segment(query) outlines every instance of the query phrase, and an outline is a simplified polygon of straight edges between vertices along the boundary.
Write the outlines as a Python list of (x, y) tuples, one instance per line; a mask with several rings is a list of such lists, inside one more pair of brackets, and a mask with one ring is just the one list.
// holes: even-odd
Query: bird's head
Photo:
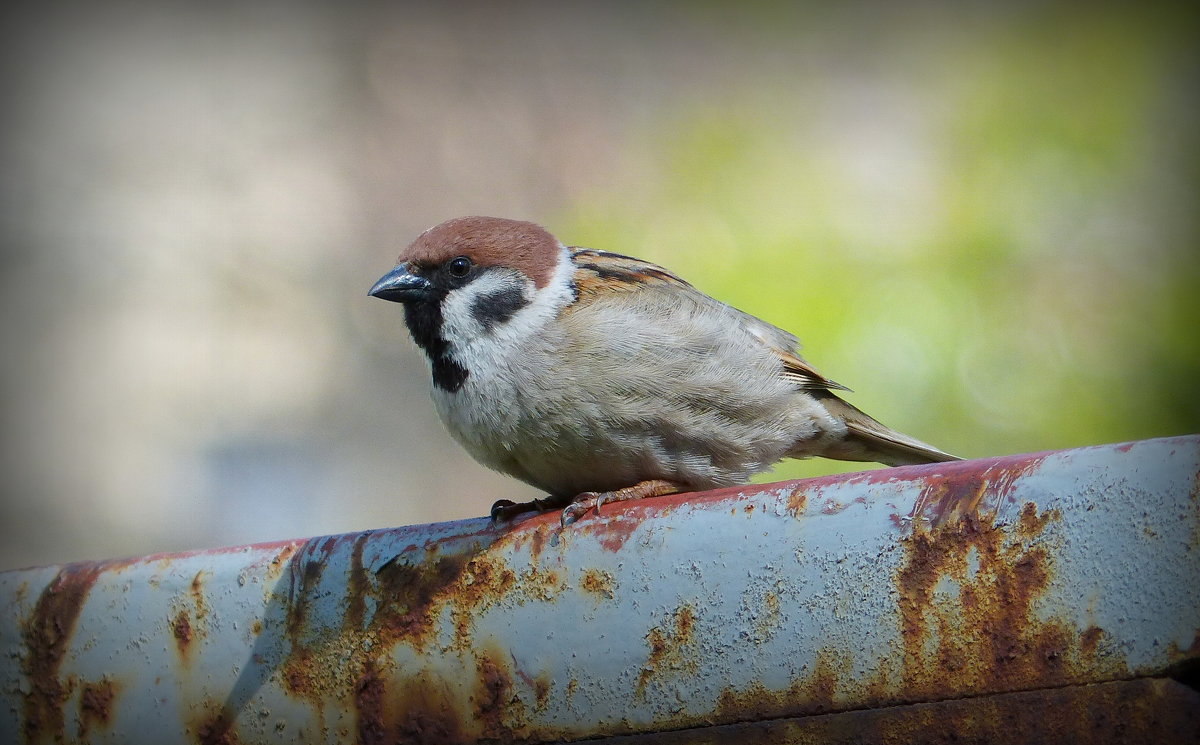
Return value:
[(451, 219), (425, 231), (399, 254), (397, 265), (369, 290), (371, 296), (404, 304), (407, 327), (433, 363), (435, 383), (444, 388), (463, 384), (454, 375), (438, 377), (439, 364), (452, 364), (463, 371), (460, 376), (464, 381), (472, 361), (464, 351), (476, 340), (485, 339), (510, 326), (523, 309), (529, 308), (553, 281), (562, 262), (567, 260), (566, 250), (549, 232), (534, 223), (501, 218), (476, 216)]

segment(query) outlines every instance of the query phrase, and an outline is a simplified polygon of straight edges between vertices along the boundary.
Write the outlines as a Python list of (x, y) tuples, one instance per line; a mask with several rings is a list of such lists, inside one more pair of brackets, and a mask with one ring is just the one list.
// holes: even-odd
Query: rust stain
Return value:
[(1032, 504), (1024, 506), (1016, 529), (1008, 531), (995, 524), (995, 514), (971, 515), (927, 529), (917, 528), (905, 544), (905, 561), (897, 575), (903, 662), (903, 693), (905, 698), (974, 694), (1055, 685), (1125, 672), (1124, 660), (1105, 654), (1098, 643), (1104, 630), (1094, 627), (1081, 631), (1061, 620), (1036, 618), (1033, 606), (1054, 578), (1052, 557), (1039, 539), (1047, 524), (1059, 517), (1053, 510), (1039, 515)]
[[(726, 689), (720, 693), (712, 721), (720, 722), (833, 712), (848, 699), (865, 706), (886, 706), (911, 701), (987, 694), (1064, 685), (1104, 678), (1128, 677), (1125, 659), (1104, 643), (1107, 632), (1095, 625), (1080, 629), (1062, 619), (1038, 617), (1036, 603), (1054, 579), (1054, 568), (1044, 531), (1061, 516), (1053, 509), (1039, 513), (1034, 505), (1025, 505), (1013, 526), (996, 525), (994, 513), (970, 515), (926, 529), (919, 524), (904, 545), (905, 558), (896, 577), (901, 645), (896, 659), (882, 659), (866, 682), (854, 677), (851, 655), (828, 647), (817, 652), (814, 663), (782, 692), (756, 684), (744, 689)], [(656, 628), (647, 636), (653, 661), (665, 658), (672, 646), (669, 635)], [(639, 693), (651, 676), (649, 663), (639, 677)], [(902, 734), (895, 741), (910, 741)]]
[[(472, 646), (470, 632), (478, 610), (511, 590), (517, 582), (516, 574), (503, 563), (482, 555), (466, 562), (454, 583), (451, 610), (455, 631), (455, 646), (461, 649), (468, 649)], [(527, 574), (531, 583), (530, 590), (537, 586), (541, 577), (539, 571), (532, 567)]]
[(277, 579), (288, 564), (299, 547), (295, 544), (287, 544), (270, 562), (264, 577), (268, 580), (272, 580)]
[(194, 725), (194, 729), (199, 745), (239, 745), (241, 740), (231, 718), (224, 710), (221, 704), (209, 701), (204, 708), (209, 712), (213, 712)]
[[(468, 560), (462, 555), (433, 556), (413, 566), (394, 559), (373, 573), (362, 571), (358, 580), (347, 585), (346, 608), (362, 607), (364, 617), (342, 625), (341, 631), (327, 628), (309, 629), (311, 607), (323, 562), (319, 557), (308, 560), (297, 570), (301, 577), (288, 614), (287, 634), (291, 642), (291, 650), (284, 662), (282, 672), (286, 687), (293, 694), (312, 698), (318, 703), (328, 696), (349, 698), (357, 683), (370, 670), (378, 671), (389, 648), (402, 639), (421, 649), (431, 641), (440, 607), (436, 607), (440, 594), (462, 579)], [(366, 599), (373, 596), (378, 599), (370, 619), (366, 618)], [(482, 578), (487, 571), (476, 564), (474, 578)], [(332, 551), (335, 545), (322, 545), (318, 551)]]
[(382, 677), (376, 676), (367, 680), (376, 680), (380, 707), (376, 716), (380, 726), (372, 732), (379, 734), (379, 739), (359, 738), (366, 745), (446, 745), (470, 741), (461, 730), (467, 720), (450, 697), (449, 692), (434, 682), (427, 682), (423, 676), (406, 682), (394, 693), (387, 691)]
[[(519, 595), (522, 600), (535, 600), (547, 602), (551, 601), (555, 598), (565, 589), (566, 583), (559, 571), (551, 569), (540, 569), (536, 567), (532, 567), (519, 576), (519, 580), (515, 585), (505, 585), (499, 588), (499, 592), (482, 599), (476, 599), (474, 603), (475, 607), (485, 607), (496, 600), (496, 598), (512, 589), (519, 591)], [(506, 577), (512, 572), (505, 567), (501, 576)]]
[(805, 713), (818, 713), (832, 710), (835, 705), (839, 678), (851, 674), (851, 664), (848, 656), (836, 656), (832, 651), (820, 650), (812, 670), (793, 684), (788, 691), (791, 699), (805, 702)]
[[(434, 604), (440, 593), (461, 578), (468, 561), (464, 555), (447, 555), (413, 565), (392, 563), (375, 574), (379, 583), (379, 598), (386, 600), (377, 609), (371, 624), (388, 640), (406, 639), (419, 646), (427, 643), (435, 622)], [(485, 590), (481, 589), (487, 582), (487, 568), (476, 563), (475, 569), (482, 581), (480, 588), (475, 589), (476, 594), (482, 594)]]
[(309, 607), (316, 595), (316, 592), (325, 568), (325, 562), (319, 558), (304, 559), (305, 552), (293, 557), (290, 564), (293, 573), (292, 594), (287, 616), (287, 628), (289, 634), (294, 635), (303, 629), (308, 617)]
[(61, 740), (64, 733), (64, 718), (63, 707), (72, 690), (73, 680), (59, 680), (59, 669), (72, 638), (78, 618), (91, 588), (108, 565), (100, 562), (87, 562), (65, 566), (41, 593), (30, 616), (22, 625), (22, 636), (26, 651), (22, 664), (22, 671), (30, 687), (22, 706), (23, 730), (26, 741), (35, 742), (47, 739)]
[(719, 695), (713, 714), (715, 722), (754, 721), (786, 715), (808, 715), (826, 713), (836, 709), (838, 701), (839, 681), (853, 672), (849, 654), (821, 650), (810, 669), (792, 682), (786, 690), (773, 690), (756, 681), (746, 689), (725, 688)]
[(949, 523), (968, 515), (976, 515), (985, 507), (995, 508), (1004, 500), (1009, 498), (1016, 481), (1039, 468), (1047, 455), (997, 458), (995, 464), (982, 471), (960, 467), (956, 464), (947, 464), (944, 472), (924, 476), (921, 492), (909, 516), (915, 523), (928, 522), (935, 526)]
[(644, 697), (648, 686), (655, 677), (660, 677), (668, 673), (695, 673), (698, 668), (698, 662), (694, 653), (696, 616), (695, 611), (689, 604), (683, 604), (672, 615), (669, 623), (651, 628), (645, 638), (650, 650), (646, 663), (642, 667), (637, 678), (636, 697)]
[(518, 576), (504, 561), (481, 555), (468, 562), (462, 574), (440, 599), (449, 605), (454, 628), (454, 637), (450, 647), (462, 651), (468, 651), (474, 646), (471, 632), (479, 613), (507, 596), (518, 602), (535, 601), (549, 602), (565, 590), (566, 582), (559, 571), (532, 566)]
[(755, 639), (760, 642), (767, 640), (776, 632), (782, 620), (780, 601), (778, 586), (773, 590), (766, 590), (763, 595), (761, 605), (754, 617)]
[(1085, 629), (1080, 636), (1080, 651), (1087, 657), (1093, 657), (1097, 652), (1100, 642), (1106, 633), (1099, 627), (1093, 625)]
[(869, 673), (858, 689), (865, 700), (885, 704), (900, 700), (896, 689), (903, 677), (899, 672), (902, 660), (890, 658), (876, 660)]
[[(187, 608), (180, 608), (169, 621), (172, 636), (182, 663), (188, 664), (193, 640), (203, 635), (203, 627), (201, 623), (208, 615), (209, 611), (204, 594), (204, 583), (207, 572), (201, 569), (189, 583), (188, 596), (195, 609), (194, 621)], [(189, 601), (181, 600), (185, 604)]]
[(578, 690), (579, 684), (577, 678), (571, 678), (568, 682), (566, 688), (566, 695), (567, 703), (570, 704)]
[(524, 702), (513, 691), (513, 677), (505, 663), (502, 655), (494, 651), (485, 651), (478, 661), (476, 690), (473, 697), (475, 718), (482, 726), (481, 739), (489, 740), (512, 741), (516, 729), (524, 726), (525, 712)]
[(536, 676), (532, 675), (516, 666), (516, 662), (514, 658), (514, 666), (516, 674), (534, 695), (535, 701), (534, 706), (537, 711), (544, 710), (548, 702), (553, 681), (549, 672), (543, 671)]
[(84, 683), (82, 687), (79, 708), (80, 738), (86, 740), (92, 727), (97, 725), (101, 727), (107, 726), (112, 716), (111, 708), (117, 692), (116, 685), (106, 677), (95, 683)]
[(196, 573), (190, 584), (190, 593), (196, 609), (196, 616), (198, 620), (202, 620), (207, 617), (209, 611), (204, 593), (204, 588), (205, 576), (211, 573), (201, 570)]
[(304, 696), (311, 696), (319, 699), (322, 688), (320, 683), (322, 668), (314, 659), (315, 655), (312, 649), (306, 646), (298, 646), (293, 649), (281, 671), (283, 683), (288, 691), (294, 694)]
[(539, 560), (546, 542), (547, 527), (539, 525), (530, 530), (530, 549), (531, 561), (536, 562)]
[(792, 517), (797, 517), (806, 511), (808, 497), (806, 489), (801, 486), (792, 490), (788, 496), (787, 501), (787, 508)]
[[(714, 745), (764, 745), (783, 742), (792, 745), (935, 743), (1069, 743), (1093, 745), (1115, 745), (1135, 742), (1158, 743), (1196, 742), (1200, 735), (1200, 695), (1185, 686), (1164, 679), (1139, 679), (969, 698), (741, 724), (704, 730), (700, 741)], [(628, 737), (628, 745), (688, 745), (697, 742), (695, 730)]]
[[(457, 655), (465, 661), (474, 659), (472, 629), (481, 609), (509, 597), (516, 602), (552, 598), (566, 587), (561, 571), (533, 567), (517, 575), (503, 559), (492, 555), (475, 541), (448, 548), (436, 543), (411, 548), (372, 572), (362, 565), (368, 533), (307, 546), (293, 560), (294, 585), (285, 630), (291, 647), (279, 670), (284, 689), (321, 707), (330, 699), (346, 701), (357, 713), (357, 736), (360, 742), (457, 742), (474, 709), (479, 716), (474, 721), (499, 737), (520, 724), (513, 716), (512, 675), (497, 654), (473, 660), (478, 667), (474, 695), (465, 701), (445, 688), (446, 683), (435, 676), (426, 683), (418, 678), (407, 683), (392, 682), (389, 671), (394, 664), (389, 651), (400, 642), (422, 651), (435, 647), (443, 655)], [(320, 568), (331, 551), (344, 550), (350, 540), (350, 574), (340, 608), (346, 609), (346, 616), (321, 617), (315, 603), (320, 587)], [(441, 624), (448, 614), (453, 634), (448, 639), (441, 636)]]
[(1056, 508), (1045, 509), (1039, 516), (1036, 503), (1027, 501), (1021, 508), (1017, 525), (1017, 531), (1020, 536), (1026, 538), (1033, 538), (1043, 533), (1048, 524), (1061, 519), (1061, 511)]
[(175, 640), (177, 649), (183, 659), (186, 660), (194, 634), (190, 620), (187, 611), (181, 609), (173, 618), (171, 622), (172, 634)]
[[(712, 714), (712, 721), (718, 724), (739, 721), (756, 721), (767, 717), (778, 716), (780, 706), (787, 706), (786, 702), (781, 700), (784, 694), (778, 691), (769, 689), (760, 682), (754, 681), (747, 687), (741, 690), (730, 687), (724, 688), (719, 695)], [(790, 711), (786, 707), (783, 711)]]
[(364, 533), (356, 538), (352, 548), (350, 569), (348, 579), (347, 602), (347, 611), (342, 625), (352, 629), (359, 629), (363, 626), (366, 609), (366, 600), (370, 590), (370, 582), (368, 573), (363, 563), (363, 550), (370, 534)]
[(764, 597), (764, 607), (768, 615), (772, 617), (778, 617), (780, 613), (780, 608), (779, 597), (777, 593), (768, 590)]
[(365, 745), (376, 745), (388, 742), (387, 725), (384, 719), (384, 704), (386, 692), (386, 683), (379, 674), (373, 661), (368, 660), (355, 686), (355, 709), (357, 713), (357, 729), (358, 743)]
[(613, 575), (608, 571), (590, 568), (584, 570), (581, 574), (580, 586), (585, 592), (608, 599), (614, 599), (615, 581)]
[(533, 685), (537, 710), (544, 710), (548, 702), (550, 692), (552, 685), (552, 680), (549, 673), (544, 672), (534, 678)]

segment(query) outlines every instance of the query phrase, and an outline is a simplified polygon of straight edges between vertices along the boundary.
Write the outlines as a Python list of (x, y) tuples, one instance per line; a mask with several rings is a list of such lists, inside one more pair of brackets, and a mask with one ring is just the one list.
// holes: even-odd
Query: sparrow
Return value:
[(408, 330), (429, 361), (434, 406), (450, 434), (481, 464), (534, 486), (549, 496), (520, 504), (500, 499), (491, 508), (492, 521), (506, 521), (524, 512), (563, 508), (563, 526), (610, 502), (741, 484), (784, 458), (822, 457), (850, 461), (874, 461), (891, 466), (951, 461), (960, 459), (885, 426), (836, 395), (848, 389), (819, 373), (799, 355), (796, 336), (707, 295), (665, 268), (627, 255), (565, 245), (537, 223), (473, 215), (449, 220), (422, 233), (400, 254), (396, 266), (371, 287), (368, 295), (402, 304)]

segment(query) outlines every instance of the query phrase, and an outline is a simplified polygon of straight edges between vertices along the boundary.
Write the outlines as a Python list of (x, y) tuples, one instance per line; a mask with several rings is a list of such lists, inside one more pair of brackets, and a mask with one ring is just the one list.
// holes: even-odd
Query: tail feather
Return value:
[(963, 459), (890, 429), (852, 405), (829, 392), (819, 398), (830, 414), (844, 422), (848, 430), (847, 437), (818, 454), (824, 457), (842, 460), (879, 462), (889, 466), (912, 465), (939, 462), (959, 461)]

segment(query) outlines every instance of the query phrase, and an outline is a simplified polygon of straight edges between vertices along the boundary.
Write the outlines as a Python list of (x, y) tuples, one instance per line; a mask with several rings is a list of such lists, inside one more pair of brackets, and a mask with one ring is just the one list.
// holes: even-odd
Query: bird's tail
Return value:
[(891, 429), (830, 392), (825, 391), (818, 398), (830, 414), (844, 422), (848, 430), (845, 438), (816, 455), (841, 460), (878, 462), (891, 466), (912, 465), (939, 462), (957, 461), (962, 459)]

